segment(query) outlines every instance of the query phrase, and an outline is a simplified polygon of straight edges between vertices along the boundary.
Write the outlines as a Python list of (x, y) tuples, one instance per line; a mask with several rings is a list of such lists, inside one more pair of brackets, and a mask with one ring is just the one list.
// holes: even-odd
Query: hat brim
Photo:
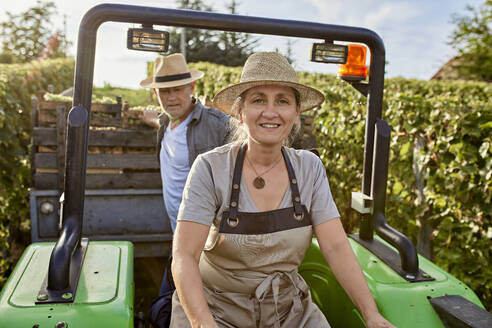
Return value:
[(325, 99), (324, 95), (318, 90), (298, 83), (274, 80), (260, 80), (258, 81), (254, 81), (242, 82), (225, 88), (218, 93), (214, 98), (213, 103), (214, 107), (229, 114), (232, 114), (232, 106), (237, 98), (244, 92), (254, 87), (260, 86), (275, 85), (291, 87), (299, 92), (300, 98), (301, 112), (317, 107), (323, 103)]
[(175, 87), (185, 85), (195, 81), (203, 77), (204, 73), (201, 71), (194, 69), (189, 69), (191, 77), (186, 79), (182, 79), (173, 81), (161, 82), (154, 82), (154, 77), (149, 77), (145, 79), (140, 82), (140, 86), (146, 88), (164, 88)]

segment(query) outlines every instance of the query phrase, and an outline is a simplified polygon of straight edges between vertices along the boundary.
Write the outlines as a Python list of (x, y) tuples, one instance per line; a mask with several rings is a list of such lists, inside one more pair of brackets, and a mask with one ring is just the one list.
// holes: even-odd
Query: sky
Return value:
[[(464, 15), (466, 4), (476, 7), (482, 4), (485, 0), (286, 0), (271, 1), (259, 0), (239, 0), (238, 13), (244, 15), (295, 20), (362, 27), (375, 31), (384, 41), (386, 52), (386, 77), (401, 77), (428, 80), (446, 62), (457, 53), (448, 43), (454, 27), (452, 20), (452, 14)], [(109, 22), (101, 25), (98, 30), (94, 78), (94, 85), (101, 86), (108, 83), (114, 86), (136, 88), (146, 75), (146, 61), (154, 61), (156, 54), (126, 49), (126, 32), (129, 27), (139, 27), (135, 25)], [(124, 0), (116, 1), (80, 0), (52, 0), (56, 5), (58, 13), (51, 23), (54, 30), (62, 30), (73, 43), (68, 53), (75, 56), (76, 50), (78, 27), (84, 14), (95, 5), (106, 2), (166, 8), (177, 8), (177, 0)], [(296, 70), (325, 73), (336, 73), (336, 66), (309, 62), (310, 52), (310, 44), (316, 40), (292, 39)], [(262, 37), (256, 51), (272, 51), (278, 48), (283, 53), (286, 49), (286, 39), (278, 37)], [(7, 11), (16, 15), (36, 5), (36, 0), (17, 0), (9, 3)], [(205, 3), (211, 5), (216, 12), (227, 13), (226, 5), (231, 0), (204, 0)], [(7, 18), (3, 8), (0, 12), (0, 22)], [(166, 30), (168, 27), (156, 26), (153, 28)]]

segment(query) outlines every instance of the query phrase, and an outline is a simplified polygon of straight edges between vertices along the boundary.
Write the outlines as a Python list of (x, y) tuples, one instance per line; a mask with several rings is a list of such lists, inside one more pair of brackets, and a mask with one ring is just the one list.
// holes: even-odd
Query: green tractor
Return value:
[[(142, 327), (142, 321), (136, 319), (134, 299), (135, 295), (134, 271), (138, 273), (140, 266), (134, 266), (134, 256), (167, 255), (171, 237), (169, 226), (160, 226), (158, 213), (162, 210), (159, 189), (140, 190), (131, 184), (116, 190), (85, 190), (94, 180), (87, 180), (88, 144), (97, 139), (89, 130), (91, 113), (96, 107), (91, 102), (97, 30), (102, 23), (111, 21), (143, 25), (128, 31), (128, 47), (132, 49), (166, 52), (169, 39), (167, 33), (154, 30), (153, 25), (181, 27), (293, 37), (320, 40), (313, 44), (311, 61), (346, 65), (340, 77), (368, 98), (365, 136), (362, 191), (352, 193), (352, 208), (360, 214), (360, 233), (348, 236), (381, 313), (397, 327), (492, 327), (492, 315), (486, 311), (477, 296), (464, 284), (419, 255), (408, 238), (388, 225), (385, 216), (385, 205), (389, 151), (390, 127), (381, 117), (383, 98), (385, 51), (383, 42), (377, 34), (368, 29), (317, 23), (181, 10), (110, 4), (103, 4), (93, 8), (86, 13), (80, 25), (76, 63), (73, 103), (66, 120), (60, 119), (66, 131), (63, 140), (55, 136), (59, 143), (65, 141), (64, 168), (63, 198), (58, 211), (53, 210), (60, 194), (54, 191), (31, 190), (31, 213), (33, 242), (25, 251), (0, 294), (0, 327), (59, 327)], [(299, 270), (309, 285), (314, 299), (333, 327), (366, 327), (362, 317), (338, 283), (322, 256), (317, 242), (314, 238)], [(344, 43), (364, 44), (370, 51), (370, 76), (368, 81), (360, 69), (360, 60), (366, 53), (359, 47)], [(138, 143), (141, 133), (128, 138), (128, 144)], [(48, 130), (36, 130), (40, 135)], [(91, 217), (96, 211), (98, 220)]]

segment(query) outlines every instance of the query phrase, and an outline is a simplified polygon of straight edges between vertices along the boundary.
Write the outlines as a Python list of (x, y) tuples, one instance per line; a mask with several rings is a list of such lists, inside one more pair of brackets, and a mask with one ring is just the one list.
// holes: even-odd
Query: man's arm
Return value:
[(159, 129), (160, 125), (159, 119), (158, 117), (158, 113), (156, 110), (149, 108), (145, 108), (142, 113), (141, 118), (142, 121), (146, 124), (150, 126), (155, 129)]

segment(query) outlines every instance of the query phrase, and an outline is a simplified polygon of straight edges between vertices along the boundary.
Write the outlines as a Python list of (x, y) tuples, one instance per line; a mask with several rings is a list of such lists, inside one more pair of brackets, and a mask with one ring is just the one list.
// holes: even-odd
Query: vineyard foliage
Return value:
[[(492, 117), (492, 84), (460, 81), (424, 81), (393, 78), (385, 81), (383, 117), (389, 124), (392, 130), (386, 213), (389, 224), (408, 235), (415, 244), (420, 243), (419, 232), (425, 224), (428, 229), (422, 237), (434, 246), (432, 260), (470, 286), (480, 297), (488, 309), (492, 309)], [(28, 226), (28, 212), (27, 189), (29, 185), (28, 153), (29, 135), (29, 97), (50, 83), (55, 85), (55, 90), (61, 90), (72, 81), (73, 61), (50, 61), (46, 66), (35, 64), (14, 67), (0, 66), (0, 144), (2, 155), (0, 162), (1, 176), (0, 249), (8, 253), (10, 231), (15, 227)], [(357, 215), (350, 207), (350, 192), (361, 190), (364, 136), (367, 99), (358, 92), (332, 75), (300, 73), (300, 81), (323, 91), (327, 101), (314, 112), (317, 143), (328, 174), (333, 194), (347, 230), (351, 232), (357, 229)], [(222, 88), (239, 80), (241, 69), (204, 63), (192, 63), (191, 67), (205, 71), (205, 77), (197, 81), (196, 90), (199, 96), (207, 95), (212, 98)], [(12, 263), (0, 263), (0, 278)]]

